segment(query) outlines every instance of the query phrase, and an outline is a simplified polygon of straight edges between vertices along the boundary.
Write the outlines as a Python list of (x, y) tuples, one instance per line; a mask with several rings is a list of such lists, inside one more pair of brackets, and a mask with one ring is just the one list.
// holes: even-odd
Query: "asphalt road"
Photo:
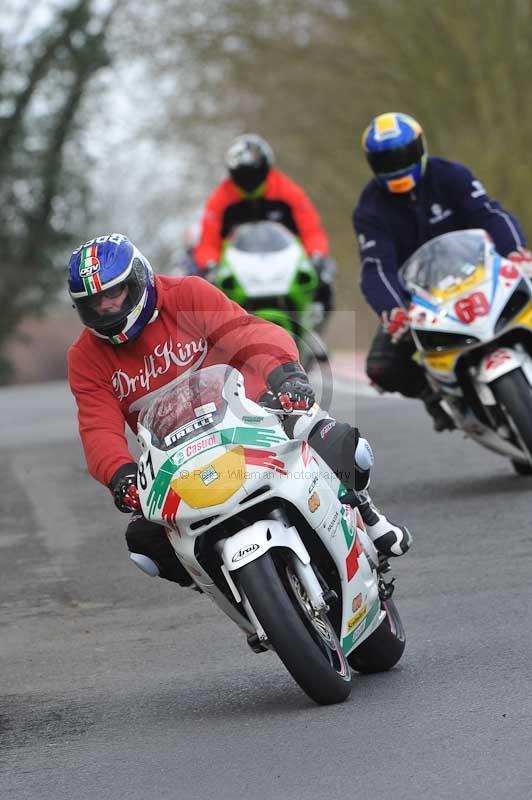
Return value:
[(201, 595), (141, 574), (128, 560), (122, 533), (126, 518), (116, 512), (107, 493), (88, 477), (76, 435), (72, 402), (62, 383), (0, 391), (1, 562), (0, 567), (0, 797), (4, 800), (147, 800), (208, 800), (339, 798), (524, 800), (532, 797), (531, 720), (532, 592), (532, 479), (516, 477), (507, 463), (455, 434), (435, 435), (418, 404), (394, 398), (355, 397), (338, 390), (333, 401), (337, 417), (356, 421), (375, 447), (377, 459), (372, 486), (374, 499), (393, 517), (408, 524), (416, 537), (412, 552), (396, 563), (398, 603), (407, 632), (407, 649), (399, 666), (387, 674), (355, 678), (351, 698), (343, 705), (320, 709), (305, 697), (273, 654), (252, 655), (237, 628)]

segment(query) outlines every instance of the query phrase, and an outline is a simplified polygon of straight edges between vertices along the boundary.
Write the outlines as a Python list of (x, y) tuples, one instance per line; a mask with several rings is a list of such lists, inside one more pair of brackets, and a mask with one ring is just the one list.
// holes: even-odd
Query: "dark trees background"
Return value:
[[(20, 322), (30, 315), (42, 315), (57, 298), (58, 288), (64, 281), (64, 251), (77, 236), (78, 219), (83, 215), (88, 184), (84, 171), (87, 165), (80, 152), (67, 164), (66, 148), (76, 137), (80, 104), (93, 75), (109, 63), (104, 41), (107, 18), (98, 19), (92, 11), (89, 0), (79, 0), (75, 4), (57, 13), (47, 31), (33, 40), (19, 53), (9, 52), (4, 41), (0, 53), (0, 242), (1, 264), (0, 299), (0, 354), (7, 339), (15, 333)], [(9, 379), (10, 363), (3, 357), (0, 361), (0, 382)]]
[(151, 0), (129, 0), (105, 7), (106, 0), (83, 0), (39, 0), (54, 4), (53, 23), (20, 48), (5, 36), (0, 42), (0, 210), (1, 284), (0, 351), (22, 317), (43, 311), (53, 298), (59, 272), (62, 279), (70, 245), (106, 231), (121, 230), (139, 243), (159, 271), (173, 267), (183, 226), (198, 214), (207, 193), (224, 174), (223, 157), (231, 138), (243, 131), (257, 131), (271, 142), (279, 165), (307, 189), (323, 217), (339, 267), (339, 306), (356, 317), (358, 346), (366, 344), (376, 321), (358, 292), (358, 259), (350, 212), (370, 173), (360, 149), (360, 134), (373, 116), (388, 110), (406, 111), (421, 121), (432, 153), (467, 163), (496, 198), (518, 215), (526, 232), (532, 212), (529, 158), (532, 118), (528, 96), (532, 58), (532, 0), (329, 0)]

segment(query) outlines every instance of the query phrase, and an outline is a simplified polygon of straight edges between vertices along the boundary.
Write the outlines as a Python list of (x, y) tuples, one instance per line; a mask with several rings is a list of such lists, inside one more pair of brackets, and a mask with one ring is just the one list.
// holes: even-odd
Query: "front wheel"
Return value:
[(392, 599), (382, 601), (382, 608), (386, 612), (386, 616), (377, 629), (350, 654), (348, 658), (350, 664), (353, 669), (361, 673), (370, 674), (389, 670), (399, 661), (405, 648), (406, 640), (403, 626), (396, 606)]
[(525, 377), (521, 370), (514, 370), (495, 380), (491, 386), (494, 396), (503, 409), (509, 425), (520, 446), (525, 452), (532, 465), (532, 388)]
[(332, 704), (342, 702), (349, 696), (351, 687), (351, 672), (333, 628), (326, 614), (314, 611), (290, 562), (275, 563), (269, 553), (243, 567), (235, 574), (237, 583), (249, 601), (271, 644), (292, 676), (309, 697), (319, 704)]

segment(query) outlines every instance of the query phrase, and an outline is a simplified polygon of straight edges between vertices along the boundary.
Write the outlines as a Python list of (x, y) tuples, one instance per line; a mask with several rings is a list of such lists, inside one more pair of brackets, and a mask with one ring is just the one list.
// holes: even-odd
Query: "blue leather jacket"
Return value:
[(504, 255), (527, 243), (517, 219), (489, 196), (480, 181), (463, 165), (429, 156), (425, 173), (413, 192), (403, 195), (394, 195), (382, 188), (375, 178), (364, 188), (353, 214), (353, 222), (359, 245), (361, 261), (361, 289), (369, 303), (378, 314), (395, 307), (408, 304), (408, 295), (401, 283), (398, 274), (399, 268), (416, 249), (430, 239), (447, 232), (470, 228), (483, 228), (490, 234), (499, 253)]

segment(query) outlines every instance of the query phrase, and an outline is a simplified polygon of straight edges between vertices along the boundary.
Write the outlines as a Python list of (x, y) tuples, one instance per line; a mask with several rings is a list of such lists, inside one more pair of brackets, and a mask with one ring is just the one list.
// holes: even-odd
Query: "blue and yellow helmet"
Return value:
[(377, 179), (391, 193), (406, 193), (414, 188), (424, 172), (427, 156), (422, 128), (416, 120), (408, 115), (396, 112), (389, 112), (376, 117), (365, 130), (362, 137), (362, 144), (367, 160)]
[(113, 344), (123, 344), (137, 337), (154, 314), (156, 303), (156, 291), (153, 271), (148, 261), (125, 235), (115, 233), (108, 235), (100, 236), (85, 243), (72, 253), (69, 264), (68, 285), (71, 298), (83, 324), (99, 337), (109, 340)]

